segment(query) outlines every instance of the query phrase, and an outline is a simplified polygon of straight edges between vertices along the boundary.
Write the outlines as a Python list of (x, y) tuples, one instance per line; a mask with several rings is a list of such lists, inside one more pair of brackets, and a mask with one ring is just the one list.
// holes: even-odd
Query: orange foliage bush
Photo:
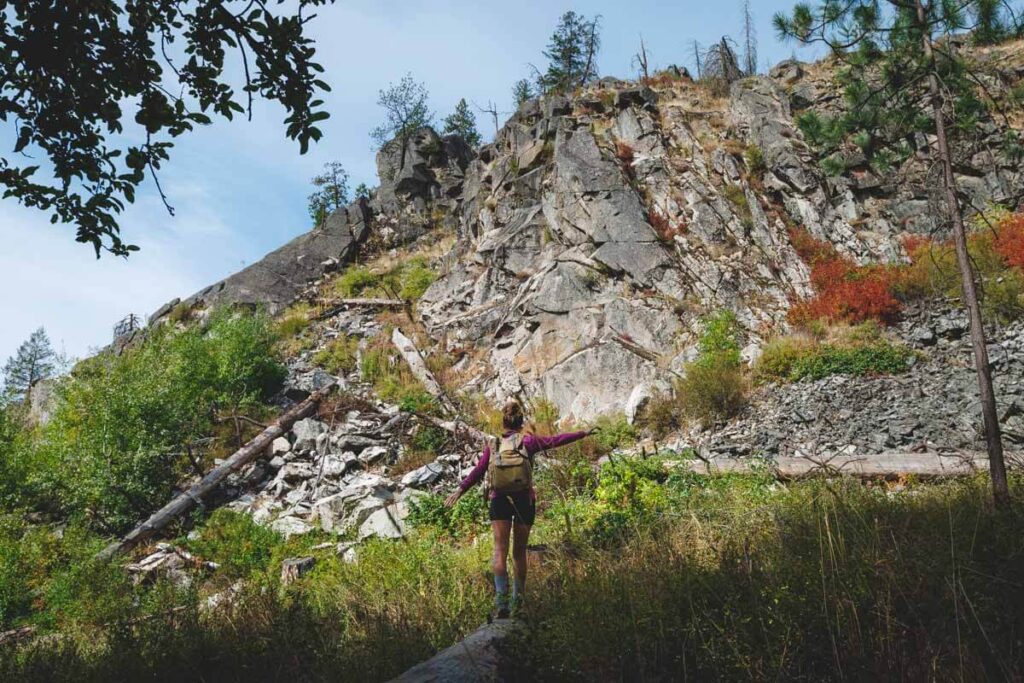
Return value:
[(1017, 213), (1007, 215), (997, 224), (994, 245), (996, 251), (1005, 261), (1008, 266), (1024, 269), (1024, 214)]
[(831, 244), (815, 238), (805, 230), (791, 229), (790, 235), (794, 248), (811, 269), (811, 283), (815, 293), (811, 298), (794, 303), (789, 312), (789, 320), (795, 324), (804, 325), (816, 320), (857, 323), (867, 320), (875, 320), (889, 324), (895, 321), (900, 311), (900, 305), (891, 292), (895, 274), (893, 269), (875, 265), (861, 267), (839, 254)]

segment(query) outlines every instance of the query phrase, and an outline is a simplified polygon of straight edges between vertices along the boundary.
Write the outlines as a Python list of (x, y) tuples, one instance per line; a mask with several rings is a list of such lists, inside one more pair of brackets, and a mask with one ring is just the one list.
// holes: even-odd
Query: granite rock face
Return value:
[[(387, 249), (442, 233), (454, 237), (456, 245), (440, 259), (440, 276), (416, 305), (416, 314), (435, 341), (453, 349), (475, 348), (465, 388), (496, 402), (512, 396), (553, 401), (562, 416), (587, 421), (605, 412), (634, 411), (653, 381), (669, 382), (695, 354), (702, 315), (724, 308), (734, 311), (744, 330), (744, 359), (754, 360), (767, 337), (787, 329), (786, 314), (793, 300), (810, 293), (809, 271), (792, 246), (791, 229), (799, 226), (860, 263), (903, 260), (902, 237), (941, 229), (941, 221), (929, 207), (926, 158), (913, 157), (885, 178), (855, 162), (840, 176), (825, 176), (819, 156), (803, 139), (795, 118), (808, 108), (834, 113), (842, 101), (829, 66), (785, 61), (762, 76), (735, 81), (727, 97), (715, 99), (686, 77), (657, 88), (607, 78), (571, 98), (554, 94), (525, 102), (498, 132), (493, 142), (473, 151), (460, 139), (423, 128), (383, 146), (376, 158), (381, 184), (368, 199), (333, 214), (322, 228), (302, 236), (253, 265), (185, 301), (191, 305), (245, 304), (280, 310), (331, 270), (343, 267), (367, 241)], [(979, 156), (957, 167), (963, 192), (980, 206), (991, 200), (1013, 203), (1024, 194), (1024, 176), (1009, 162)], [(978, 135), (998, 136), (998, 126), (987, 121)]]

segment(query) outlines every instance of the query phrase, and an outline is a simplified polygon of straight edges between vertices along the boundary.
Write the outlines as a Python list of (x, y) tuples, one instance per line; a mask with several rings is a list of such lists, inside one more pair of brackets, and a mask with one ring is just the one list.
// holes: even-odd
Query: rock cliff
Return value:
[[(940, 230), (941, 219), (928, 207), (928, 159), (919, 154), (883, 178), (853, 158), (844, 174), (826, 177), (815, 152), (804, 142), (794, 117), (806, 109), (836, 109), (840, 98), (829, 63), (808, 65), (790, 61), (773, 68), (768, 76), (738, 80), (722, 98), (684, 76), (662, 78), (649, 86), (607, 78), (572, 97), (548, 96), (528, 101), (506, 122), (493, 143), (472, 151), (459, 137), (441, 137), (428, 127), (413, 134), (403, 149), (397, 141), (383, 147), (377, 159), (381, 184), (371, 197), (332, 214), (323, 227), (300, 237), (255, 264), (186, 300), (195, 307), (234, 302), (280, 310), (325, 276), (364, 253), (409, 244), (433, 231), (455, 234), (455, 248), (442, 259), (442, 274), (418, 302), (415, 313), (433, 337), (443, 345), (475, 348), (469, 387), (497, 400), (509, 395), (544, 396), (565, 415), (582, 420), (625, 408), (631, 399), (678, 373), (695, 354), (699, 318), (710, 310), (731, 309), (744, 327), (750, 357), (770, 334), (784, 330), (790, 302), (809, 293), (809, 271), (792, 246), (790, 229), (798, 225), (860, 263), (904, 259), (900, 236)], [(1011, 162), (979, 152), (959, 167), (961, 189), (974, 207), (993, 202), (1017, 205), (1024, 183), (1018, 168)], [(980, 57), (995, 65), (992, 88), (1005, 88), (1017, 79), (1017, 45), (983, 51)], [(998, 125), (987, 121), (977, 132), (981, 143), (998, 132)]]

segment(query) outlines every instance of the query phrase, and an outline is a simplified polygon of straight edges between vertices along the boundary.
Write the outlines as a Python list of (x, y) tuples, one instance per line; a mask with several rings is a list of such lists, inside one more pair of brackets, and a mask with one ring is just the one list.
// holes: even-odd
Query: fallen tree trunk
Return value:
[(486, 681), (502, 681), (521, 680), (523, 671), (516, 670), (521, 666), (521, 657), (516, 657), (517, 646), (527, 635), (526, 625), (515, 619), (502, 619), (483, 626), (471, 633), (463, 640), (440, 652), (430, 659), (415, 666), (390, 682), (393, 683), (432, 683), (437, 681), (475, 683)]
[(329, 301), (332, 305), (331, 308), (315, 316), (315, 319), (320, 320), (330, 317), (347, 308), (352, 307), (384, 308), (401, 307), (405, 306), (407, 302), (400, 299), (378, 298), (347, 298), (345, 299)]
[(459, 419), (447, 421), (431, 416), (418, 413), (414, 413), (416, 418), (450, 432), (454, 435), (459, 436), (464, 435), (481, 445), (485, 445), (495, 438)]
[(781, 479), (796, 479), (813, 476), (828, 475), (844, 475), (866, 479), (891, 478), (908, 475), (924, 478), (935, 478), (970, 475), (988, 470), (988, 459), (980, 455), (942, 455), (930, 453), (885, 453), (868, 455), (838, 455), (821, 459), (804, 457), (780, 457), (766, 461), (746, 458), (715, 458), (705, 460), (670, 461), (676, 466), (681, 465), (694, 472), (705, 474), (713, 474), (733, 472), (746, 473), (767, 468)]
[(455, 415), (458, 411), (445, 392), (443, 388), (430, 371), (415, 344), (396, 327), (393, 331), (392, 342), (404, 359), (415, 377), (423, 384), (428, 393), (437, 398), (443, 409), (451, 415)]
[(287, 432), (296, 421), (312, 415), (321, 400), (337, 386), (332, 383), (316, 392), (286, 412), (276, 421), (202, 478), (198, 483), (176, 497), (121, 539), (108, 546), (96, 556), (102, 559), (109, 559), (132, 548), (141, 542), (151, 537), (164, 528), (172, 521), (199, 505), (202, 498), (211, 492), (232, 473), (265, 454), (272, 441)]

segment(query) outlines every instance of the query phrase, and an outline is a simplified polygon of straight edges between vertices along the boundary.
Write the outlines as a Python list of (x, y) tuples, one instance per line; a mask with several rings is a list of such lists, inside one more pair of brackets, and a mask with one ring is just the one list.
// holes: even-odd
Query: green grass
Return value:
[[(615, 461), (556, 492), (551, 476), (539, 476), (541, 510), (533, 541), (548, 548), (529, 578), (528, 637), (522, 660), (532, 680), (667, 680), (686, 674), (695, 680), (928, 680), (1016, 679), (1024, 674), (1024, 655), (1016, 641), (1024, 625), (1024, 523), (1019, 515), (993, 512), (985, 477), (927, 485), (908, 482), (908, 491), (890, 494), (884, 486), (867, 487), (854, 480), (812, 481), (781, 485), (765, 474), (708, 477), (670, 466), (671, 457)], [(43, 593), (79, 596), (80, 614), (52, 620), (66, 638), (0, 649), (0, 680), (386, 680), (480, 625), (490, 603), (489, 537), (482, 498), (473, 490), (452, 511), (442, 508), (439, 497), (426, 498), (412, 518), (417, 530), (404, 542), (373, 542), (360, 547), (356, 564), (345, 563), (330, 550), (312, 550), (321, 537), (284, 541), (240, 516), (217, 512), (189, 545), (201, 558), (222, 561), (222, 568), (185, 592), (162, 586), (82, 591), (79, 581)], [(40, 564), (54, 569), (65, 555), (36, 550), (34, 541), (17, 571), (0, 574), (36, 585)], [(315, 570), (284, 589), (276, 583), (281, 558), (301, 554), (317, 556)], [(214, 613), (199, 610), (203, 597), (244, 577), (246, 587), (233, 604)], [(1012, 477), (1016, 506), (1022, 504), (1020, 476)], [(108, 605), (91, 613), (86, 605)]]
[(333, 340), (314, 355), (313, 362), (321, 366), (330, 373), (335, 375), (346, 374), (356, 370), (359, 341), (358, 337), (345, 335)]
[(816, 380), (836, 374), (857, 375), (899, 374), (908, 371), (916, 356), (915, 352), (906, 346), (892, 342), (882, 336), (877, 325), (866, 323), (837, 334), (831, 334), (831, 339), (825, 340), (803, 335), (795, 335), (776, 338), (766, 345), (754, 368), (755, 378), (759, 381), (798, 381), (804, 379)]

